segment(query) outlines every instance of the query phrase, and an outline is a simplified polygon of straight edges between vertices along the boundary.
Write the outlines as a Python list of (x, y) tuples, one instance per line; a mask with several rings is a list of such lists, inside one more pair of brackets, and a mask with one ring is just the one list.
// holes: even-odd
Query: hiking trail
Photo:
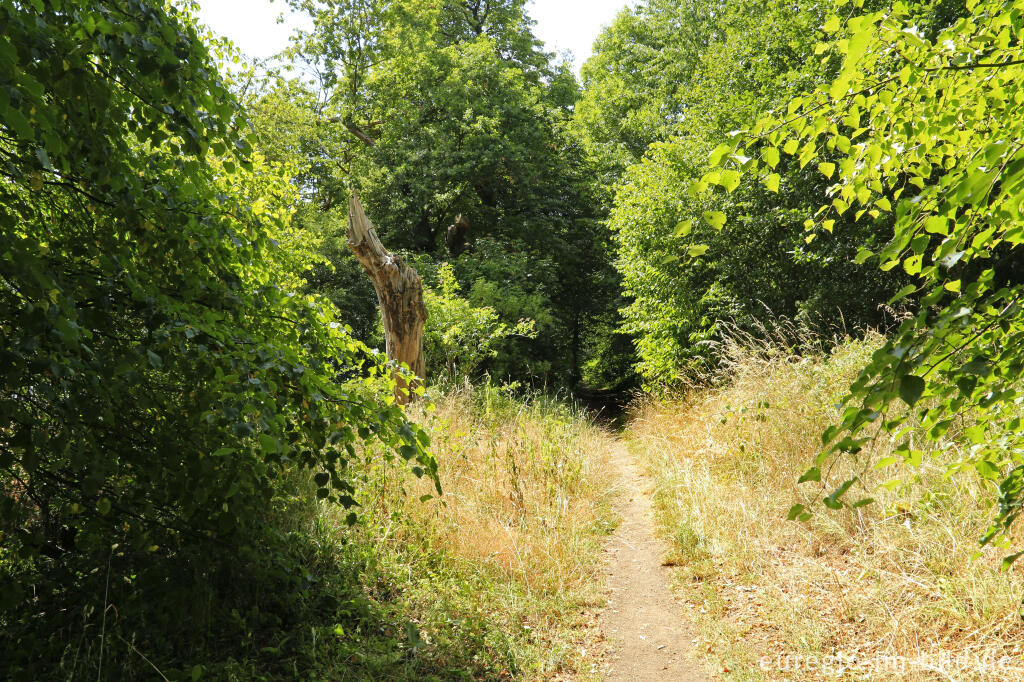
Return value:
[(662, 680), (676, 682), (704, 682), (712, 678), (689, 656), (694, 648), (694, 634), (679, 601), (670, 589), (670, 569), (662, 565), (666, 547), (655, 535), (648, 479), (642, 475), (624, 444), (618, 442), (612, 454), (612, 462), (618, 472), (622, 494), (621, 509), (622, 521), (605, 546), (605, 568), (608, 603), (599, 618), (601, 632), (612, 647), (606, 664), (607, 682), (652, 682)]

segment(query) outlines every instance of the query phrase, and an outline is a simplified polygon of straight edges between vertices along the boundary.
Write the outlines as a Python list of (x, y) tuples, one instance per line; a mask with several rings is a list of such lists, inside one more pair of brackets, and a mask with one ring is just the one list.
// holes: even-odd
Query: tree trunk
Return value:
[[(374, 285), (383, 321), (387, 355), (390, 359), (407, 366), (421, 380), (425, 378), (425, 362), (423, 350), (423, 327), (428, 315), (423, 300), (422, 282), (418, 273), (401, 259), (385, 249), (381, 243), (373, 226), (365, 214), (357, 195), (353, 194), (350, 202), (347, 234), (347, 243), (362, 265)], [(406, 404), (414, 395), (414, 385), (409, 385), (398, 375), (397, 380), (396, 399), (399, 404)]]

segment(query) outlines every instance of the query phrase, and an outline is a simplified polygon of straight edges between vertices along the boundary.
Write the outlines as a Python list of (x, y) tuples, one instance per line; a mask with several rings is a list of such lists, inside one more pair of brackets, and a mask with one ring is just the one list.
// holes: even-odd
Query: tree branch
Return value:
[(324, 122), (331, 123), (342, 123), (348, 131), (352, 133), (357, 138), (368, 146), (372, 147), (376, 147), (376, 141), (360, 128), (354, 124), (340, 116), (331, 116), (324, 120)]

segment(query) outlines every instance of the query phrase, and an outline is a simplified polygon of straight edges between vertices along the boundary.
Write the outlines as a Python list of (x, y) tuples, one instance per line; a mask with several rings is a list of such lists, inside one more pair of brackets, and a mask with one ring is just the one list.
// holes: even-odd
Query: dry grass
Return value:
[(366, 472), (369, 492), (361, 502), (368, 513), (368, 533), (381, 555), (408, 566), (410, 581), (400, 588), (427, 639), (448, 638), (458, 646), (479, 648), (479, 657), (508, 662), (501, 675), (521, 679), (559, 679), (593, 666), (592, 617), (601, 601), (599, 573), (601, 544), (616, 522), (610, 499), (615, 480), (608, 461), (612, 436), (592, 423), (582, 410), (542, 396), (522, 401), (495, 387), (466, 385), (434, 396), (435, 410), (414, 409), (413, 417), (432, 434), (432, 449), (438, 457), (444, 496), (423, 503), (419, 496), (434, 493), (432, 485), (382, 466)]
[[(854, 511), (824, 512), (805, 525), (784, 521), (789, 506), (821, 491), (815, 484), (795, 484), (820, 449), (819, 435), (836, 415), (834, 406), (880, 340), (870, 337), (865, 341), (845, 342), (832, 354), (798, 358), (764, 345), (755, 351), (732, 348), (731, 380), (716, 389), (693, 393), (679, 402), (650, 403), (639, 408), (628, 434), (630, 444), (657, 482), (656, 503), (662, 528), (670, 540), (679, 578), (703, 635), (702, 649), (717, 660), (727, 679), (787, 679), (1024, 680), (1024, 625), (1019, 614), (1024, 584), (1019, 572), (1000, 572), (1001, 551), (987, 551), (974, 560), (978, 539), (992, 515), (991, 493), (969, 475), (943, 481), (939, 463), (927, 463), (918, 470), (903, 471), (908, 482), (892, 491), (881, 487), (870, 492), (877, 502)], [(829, 482), (844, 481), (850, 472), (835, 470)], [(883, 456), (892, 443), (879, 443), (872, 457)], [(1005, 657), (1003, 667), (985, 667)]]
[[(596, 567), (592, 557), (596, 532), (603, 534), (609, 531), (609, 491), (613, 481), (608, 459), (610, 436), (575, 409), (542, 398), (526, 403), (506, 398), (497, 389), (465, 387), (444, 397), (430, 419), (440, 463), (446, 504), (430, 510), (435, 540), (454, 556), (492, 568), (505, 577), (542, 592), (563, 592), (590, 583)], [(428, 512), (423, 506), (410, 505), (409, 513)]]

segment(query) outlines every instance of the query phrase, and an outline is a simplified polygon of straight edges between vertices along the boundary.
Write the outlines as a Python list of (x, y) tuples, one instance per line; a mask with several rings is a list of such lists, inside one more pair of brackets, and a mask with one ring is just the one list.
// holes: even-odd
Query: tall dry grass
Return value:
[(507, 578), (517, 580), (531, 589), (555, 594), (590, 583), (596, 567), (593, 557), (596, 536), (605, 535), (612, 527), (610, 492), (614, 479), (608, 460), (611, 441), (609, 434), (593, 424), (582, 409), (540, 396), (527, 401), (517, 400), (490, 386), (473, 388), (467, 385), (443, 398), (429, 420), (435, 434), (446, 503), (433, 509), (407, 505), (408, 512), (431, 518), (434, 537), (454, 555), (474, 563), (484, 563)]
[[(1024, 582), (1019, 573), (1000, 571), (1001, 551), (978, 552), (977, 540), (992, 517), (994, 493), (969, 475), (944, 480), (941, 462), (927, 462), (918, 470), (902, 471), (904, 483), (881, 486), (894, 472), (875, 472), (870, 493), (876, 503), (854, 510), (820, 513), (807, 525), (784, 521), (789, 507), (821, 491), (813, 484), (797, 485), (797, 477), (810, 466), (821, 445), (819, 436), (837, 415), (835, 407), (881, 338), (869, 336), (866, 340), (843, 342), (828, 355), (805, 343), (802, 358), (792, 354), (783, 343), (731, 343), (728, 379), (712, 390), (692, 391), (683, 400), (650, 402), (639, 407), (628, 432), (628, 442), (656, 482), (656, 507), (661, 527), (672, 542), (670, 561), (679, 566), (679, 580), (702, 633), (701, 651), (717, 659), (725, 679), (787, 679), (1024, 680), (1024, 628), (1020, 613)], [(829, 473), (832, 484), (849, 478), (853, 465), (845, 461)], [(880, 459), (894, 444), (883, 439), (870, 456)], [(958, 443), (947, 443), (952, 458)]]
[[(437, 455), (444, 495), (421, 503), (420, 497), (435, 494), (432, 483), (416, 480), (373, 458), (364, 471), (362, 539), (388, 565), (387, 574), (404, 578), (384, 591), (396, 590), (428, 644), (477, 653), (481, 664), (473, 676), (525, 679), (553, 679), (573, 676), (593, 667), (591, 618), (600, 602), (600, 546), (616, 522), (610, 499), (615, 480), (608, 461), (612, 436), (592, 422), (581, 408), (540, 395), (522, 399), (496, 387), (464, 385), (434, 395), (432, 408), (413, 407), (411, 417), (431, 433), (433, 452)], [(324, 507), (325, 522), (342, 533), (343, 511)]]

